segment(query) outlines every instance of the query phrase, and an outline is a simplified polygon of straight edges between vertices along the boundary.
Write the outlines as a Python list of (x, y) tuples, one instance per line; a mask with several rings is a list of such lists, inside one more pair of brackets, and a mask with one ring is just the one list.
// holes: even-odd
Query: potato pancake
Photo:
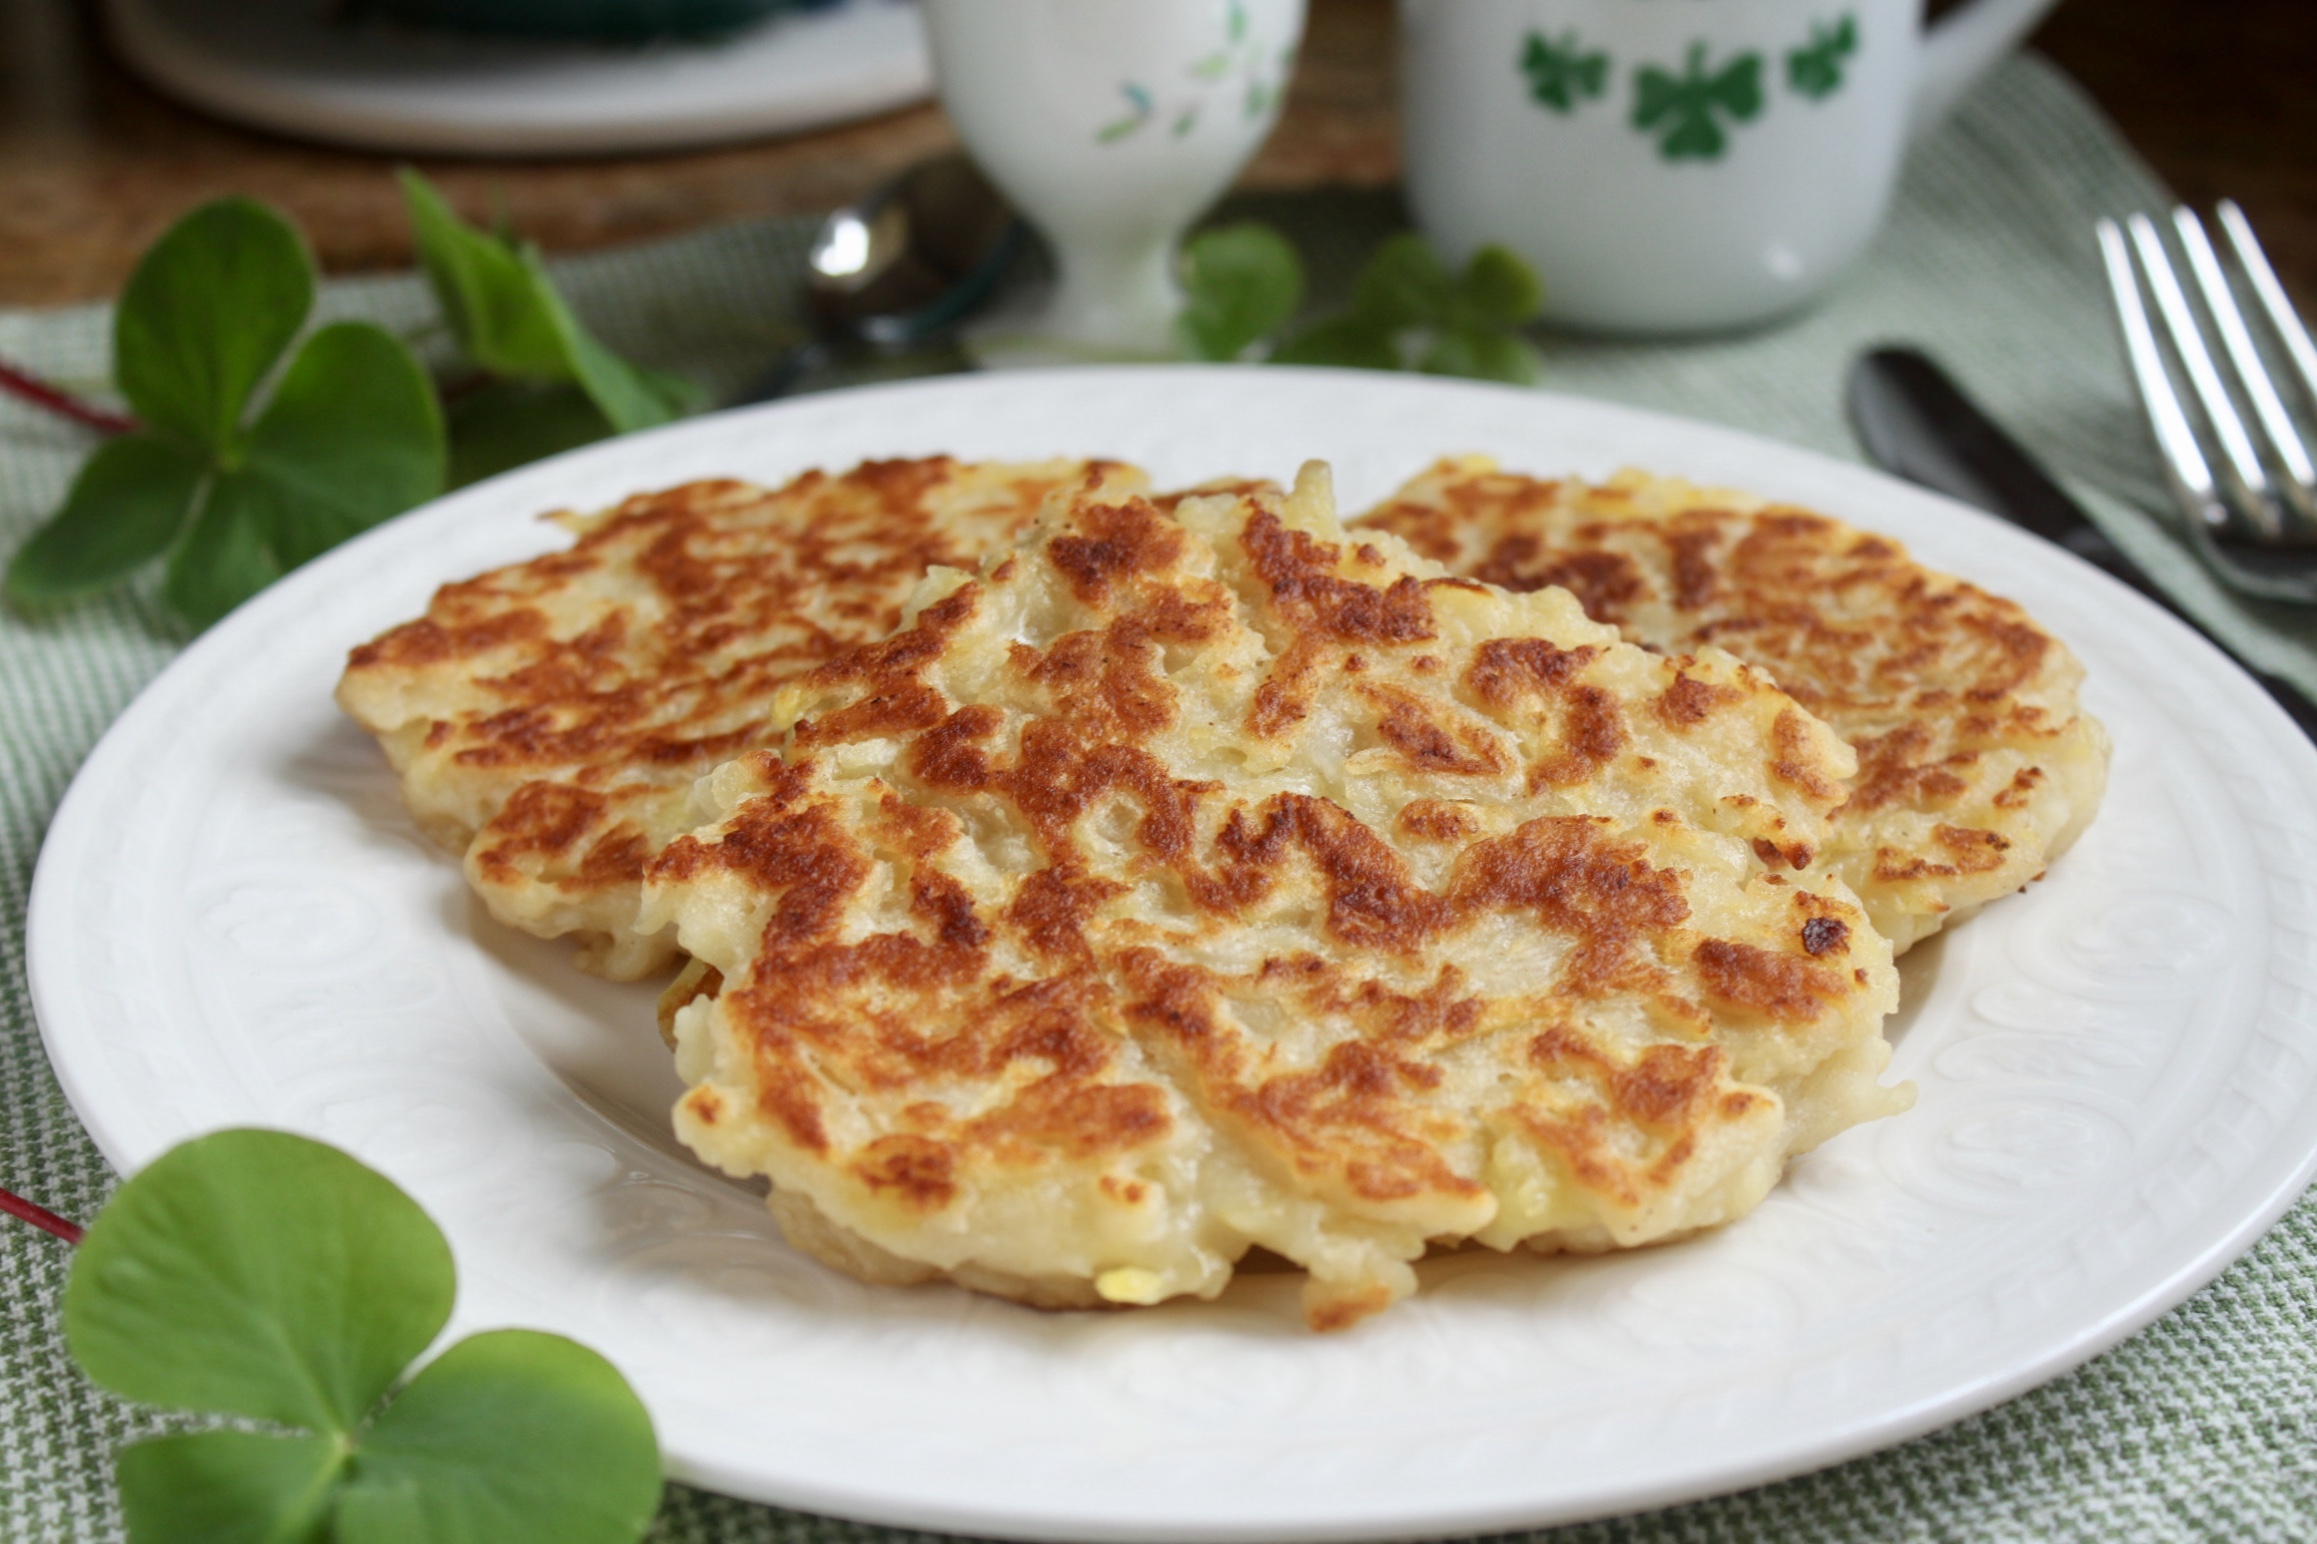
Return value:
[(1661, 1241), (1738, 1217), (1762, 1199), (1791, 1155), (1911, 1097), (1877, 1085), (1897, 983), (1888, 948), (1842, 883), (1812, 863), (1855, 768), (1850, 749), (1756, 670), (1715, 647), (1670, 657), (1627, 644), (1557, 588), (1516, 595), (1452, 575), (1387, 533), (1344, 532), (1317, 465), (1288, 494), (1256, 485), (1159, 506), (1118, 473), (1057, 497), (1021, 547), (921, 584), (896, 635), (823, 662), (776, 692), (778, 744), (741, 753), (700, 785), (714, 821), (649, 862), (641, 927), (668, 927), (698, 962), (673, 1007), (683, 1141), (730, 1174), (771, 1178), (773, 1210), (797, 1245), (872, 1281), (948, 1280), (1043, 1305), (1139, 1304), (1218, 1291), (1257, 1244), (1305, 1267), (1309, 1323), (1341, 1328), (1414, 1290), (1412, 1263), (1434, 1242), (1592, 1251)]
[(2083, 670), (2069, 650), (2017, 605), (1915, 563), (1899, 543), (1808, 511), (1629, 471), (1598, 485), (1505, 473), (1483, 457), (1443, 460), (1354, 523), (1357, 530), (1390, 530), (1452, 571), (1521, 592), (1565, 586), (1593, 618), (1643, 646), (1672, 655), (1718, 645), (1757, 666), (1852, 745), (1860, 768), (1822, 857), (1861, 899), (1875, 927), (1900, 951), (2035, 879), (2089, 824), (2104, 790), (2109, 748), (2105, 731), (2077, 702)]
[(867, 463), (839, 476), (812, 471), (774, 491), (734, 481), (702, 482), (631, 498), (600, 515), (558, 517), (578, 537), (572, 548), (441, 588), (424, 615), (354, 650), (337, 694), (344, 709), (382, 742), (420, 826), (464, 860), (468, 879), (498, 919), (541, 936), (578, 935), (581, 966), (616, 979), (640, 978), (675, 962), (673, 943), (634, 925), (645, 864), (667, 841), (698, 824), (691, 785), (726, 759), (766, 742), (766, 714), (779, 687), (845, 649), (890, 634), (912, 589), (933, 564), (973, 566), (984, 553), (1018, 540), (1049, 493), (1089, 475), (1087, 461), (969, 465), (938, 458)]

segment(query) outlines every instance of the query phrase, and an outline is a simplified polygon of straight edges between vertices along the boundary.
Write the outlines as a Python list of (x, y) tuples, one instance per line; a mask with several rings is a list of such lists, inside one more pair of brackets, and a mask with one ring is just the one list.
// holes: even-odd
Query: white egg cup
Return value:
[(1060, 270), (1052, 288), (974, 328), (968, 343), (985, 364), (1018, 364), (1176, 357), (1174, 324), (1182, 299), (1174, 271), (1180, 237), (1231, 183), (1276, 122), (1304, 24), (1305, 0), (923, 0), (940, 96), (969, 151), (992, 180), (1049, 242)]

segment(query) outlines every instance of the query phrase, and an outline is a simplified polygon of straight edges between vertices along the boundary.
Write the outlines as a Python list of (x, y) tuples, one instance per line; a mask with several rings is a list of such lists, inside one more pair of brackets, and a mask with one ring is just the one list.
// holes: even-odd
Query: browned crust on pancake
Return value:
[(502, 919), (549, 936), (576, 931), (587, 945), (581, 963), (616, 976), (646, 975), (674, 959), (668, 941), (635, 936), (632, 925), (644, 862), (694, 821), (689, 785), (727, 759), (766, 742), (765, 718), (777, 689), (814, 666), (896, 629), (910, 588), (934, 565), (971, 566), (1025, 529), (1048, 493), (1093, 472), (1127, 476), (1126, 469), (1082, 462), (976, 467), (937, 457), (867, 462), (839, 476), (813, 470), (777, 490), (713, 480), (638, 496), (583, 522), (572, 548), (442, 588), (423, 616), (353, 650), (338, 696), (348, 711), (389, 745), (423, 825), (467, 858), (471, 882)]
[[(2105, 782), (2106, 736), (2076, 702), (2080, 669), (2063, 645), (2014, 603), (1918, 565), (1899, 543), (1809, 511), (1626, 472), (1602, 486), (1508, 474), (1477, 457), (1441, 462), (1357, 522), (1393, 531), (1450, 568), (1520, 592), (1564, 586), (1593, 617), (1668, 655), (1718, 646), (1769, 672), (1796, 701), (1844, 736), (1861, 760), (1826, 853), (1899, 948), (2035, 878), (2087, 823)], [(1657, 701), (1657, 712), (1673, 724), (1703, 723), (1716, 709), (1715, 695), (1685, 677)]]
[[(648, 904), (726, 983), (677, 1013), (684, 1139), (726, 1169), (771, 1176), (806, 1247), (863, 1272), (925, 1268), (1045, 1301), (1215, 1291), (1255, 1244), (1307, 1266), (1311, 1323), (1340, 1328), (1412, 1287), (1405, 1263), (1436, 1239), (1606, 1247), (1715, 1222), (1753, 1203), (1787, 1153), (1782, 1101), (1842, 1048), (1869, 1045), (1894, 988), (1886, 957), (1839, 885), (1769, 882), (1751, 843), (1811, 844), (1851, 767), (1839, 745), (1763, 678), (1728, 659), (1669, 662), (1617, 642), (1560, 599), (1522, 600), (1438, 573), (1392, 542), (1341, 540), (1317, 472), (1296, 491), (1161, 504), (1097, 485), (1056, 504), (1031, 542), (965, 582), (929, 582), (911, 627), (804, 673), (779, 698), (786, 745), (744, 754), (704, 785), (719, 823), (671, 842), (651, 866)], [(1709, 719), (1673, 724), (1652, 708), (1686, 676), (1720, 704)], [(1890, 1107), (1872, 1090), (1849, 1092), (1850, 1120)], [(1824, 921), (1843, 929), (1851, 952), (1833, 958)]]

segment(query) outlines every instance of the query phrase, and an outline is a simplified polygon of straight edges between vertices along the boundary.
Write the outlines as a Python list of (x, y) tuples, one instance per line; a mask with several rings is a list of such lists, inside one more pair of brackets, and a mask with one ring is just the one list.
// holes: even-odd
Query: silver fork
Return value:
[[(2202, 308), (2230, 369), (2225, 377), (2175, 270), (2156, 222), (2143, 213), (2097, 225), (2123, 344), (2149, 424), (2196, 549), (2217, 575), (2237, 589), (2266, 598), (2317, 604), (2317, 467), (2274, 383), (2213, 244), (2193, 210), (2176, 208), (2170, 220)], [(2224, 200), (2216, 209), (2233, 256), (2279, 351), (2283, 354), (2312, 413), (2317, 413), (2317, 352), (2239, 206)], [(2142, 281), (2155, 300), (2166, 343), (2187, 383), (2210, 441), (2201, 441), (2143, 300)], [(2239, 411), (2239, 400), (2251, 407), (2252, 426)]]

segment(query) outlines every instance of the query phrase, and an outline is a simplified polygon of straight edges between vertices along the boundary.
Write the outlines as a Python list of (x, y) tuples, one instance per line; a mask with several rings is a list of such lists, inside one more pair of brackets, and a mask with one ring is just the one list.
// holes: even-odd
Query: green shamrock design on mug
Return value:
[(1704, 41), (1691, 44), (1684, 74), (1678, 77), (1658, 67), (1643, 65), (1637, 73), (1633, 127), (1648, 133), (1666, 130), (1658, 146), (1664, 160), (1718, 160), (1727, 151), (1728, 139), (1717, 113), (1736, 123), (1751, 121), (1764, 107), (1760, 54), (1748, 51), (1709, 73)]
[(1842, 87), (1845, 62), (1858, 48), (1858, 32), (1854, 14), (1846, 13), (1832, 26), (1813, 23), (1809, 44), (1786, 53), (1788, 83), (1794, 91), (1814, 101), (1823, 100)]
[(1520, 69), (1529, 77), (1531, 94), (1536, 101), (1564, 115), (1574, 112), (1582, 99), (1597, 99), (1606, 92), (1610, 56), (1603, 52), (1582, 53), (1575, 33), (1564, 33), (1556, 43), (1533, 31), (1527, 38)]

